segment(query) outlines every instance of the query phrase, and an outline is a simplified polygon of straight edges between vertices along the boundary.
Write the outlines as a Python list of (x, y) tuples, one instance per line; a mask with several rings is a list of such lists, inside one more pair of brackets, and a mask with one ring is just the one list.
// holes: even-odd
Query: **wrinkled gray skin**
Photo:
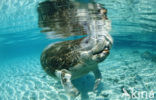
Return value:
[[(109, 33), (111, 26), (110, 22), (107, 18), (106, 13), (106, 9), (102, 8), (100, 8), (99, 4), (96, 4), (88, 3), (85, 5), (80, 6), (80, 3), (76, 2), (71, 5), (73, 5), (77, 7), (73, 10), (77, 12), (76, 13), (72, 19), (71, 17), (71, 20), (75, 20), (74, 18), (78, 18), (78, 22), (77, 27), (81, 29), (82, 27), (82, 33), (87, 34), (87, 37), (75, 40), (71, 40), (54, 44), (49, 45), (43, 52), (41, 56), (41, 64), (46, 73), (55, 78), (60, 80), (64, 88), (70, 95), (70, 96), (74, 98), (79, 95), (79, 91), (75, 88), (71, 82), (71, 80), (81, 77), (91, 71), (93, 72), (95, 76), (95, 81), (94, 90), (95, 92), (101, 80), (101, 74), (98, 68), (98, 63), (99, 63), (105, 60), (105, 59), (108, 55), (113, 43), (112, 37), (109, 34)], [(66, 25), (62, 26), (58, 24), (57, 29), (55, 25), (47, 25), (45, 26), (52, 30), (56, 31), (56, 34), (60, 32), (61, 29), (73, 28), (74, 25), (72, 24), (66, 26)], [(64, 10), (65, 16), (67, 18), (61, 17), (62, 19), (66, 21), (67, 19), (68, 18), (66, 14), (67, 13), (75, 13), (67, 10), (70, 10), (68, 9)], [(44, 25), (40, 18), (39, 27), (44, 26)], [(94, 13), (89, 13), (87, 12), (91, 10), (95, 10)], [(72, 34), (76, 34), (79, 32), (75, 32), (75, 33), (70, 31), (70, 35)], [(70, 22), (70, 20), (64, 23), (68, 24), (67, 22)], [(62, 35), (68, 35), (66, 34), (65, 34), (68, 30)], [(96, 10), (97, 12), (98, 13), (94, 14)], [(83, 8), (87, 6), (87, 8)], [(39, 13), (40, 15), (40, 11), (38, 11)], [(41, 9), (42, 11), (42, 8), (38, 8)], [(60, 27), (60, 30), (59, 29), (58, 27)]]

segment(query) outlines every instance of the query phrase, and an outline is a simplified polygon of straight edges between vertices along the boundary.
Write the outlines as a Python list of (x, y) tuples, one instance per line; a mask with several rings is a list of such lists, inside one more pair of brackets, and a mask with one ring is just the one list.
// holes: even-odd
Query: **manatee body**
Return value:
[[(96, 50), (96, 52), (92, 51), (96, 48), (92, 47), (83, 48), (82, 46), (86, 44), (87, 45), (88, 43), (89, 42), (84, 39), (86, 38), (82, 38), (82, 39), (75, 40), (71, 40), (54, 44), (48, 46), (43, 52), (41, 56), (41, 64), (46, 73), (55, 78), (61, 80), (61, 82), (66, 91), (73, 97), (76, 97), (79, 93), (79, 91), (72, 85), (71, 80), (78, 78), (90, 72), (91, 70), (94, 74), (96, 79), (95, 81), (94, 90), (96, 90), (101, 80), (101, 74), (98, 68), (98, 63), (103, 61), (109, 54), (109, 50), (107, 47), (109, 46), (106, 46), (102, 49), (104, 50)], [(88, 48), (91, 48), (89, 51)]]

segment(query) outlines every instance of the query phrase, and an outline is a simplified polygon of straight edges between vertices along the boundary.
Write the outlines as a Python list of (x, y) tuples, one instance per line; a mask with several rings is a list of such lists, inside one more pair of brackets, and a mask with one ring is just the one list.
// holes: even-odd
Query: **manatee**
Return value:
[[(79, 78), (89, 73), (89, 72), (93, 72), (95, 77), (95, 81), (94, 90), (95, 91), (100, 83), (102, 78), (100, 71), (98, 67), (98, 63), (103, 62), (107, 57), (110, 53), (113, 44), (113, 40), (110, 34), (109, 33), (111, 29), (111, 24), (106, 14), (107, 14), (107, 10), (99, 4), (92, 2), (85, 3), (81, 5), (77, 0), (71, 2), (67, 0), (64, 4), (63, 2), (66, 0), (58, 0), (54, 1), (47, 1), (40, 4), (39, 5), (38, 9), (39, 17), (39, 27), (43, 28), (44, 32), (49, 32), (54, 31), (55, 35), (60, 35), (64, 37), (69, 36), (76, 35), (80, 35), (80, 33), (87, 36), (74, 40), (69, 40), (61, 42), (55, 43), (53, 43), (46, 47), (43, 51), (40, 59), (42, 67), (47, 74), (56, 79), (61, 81), (61, 83), (63, 87), (71, 97), (75, 97), (79, 95), (80, 94), (78, 90), (73, 85), (71, 81), (72, 80)], [(44, 15), (46, 15), (45, 19), (40, 18)], [(72, 16), (69, 15), (72, 14)]]

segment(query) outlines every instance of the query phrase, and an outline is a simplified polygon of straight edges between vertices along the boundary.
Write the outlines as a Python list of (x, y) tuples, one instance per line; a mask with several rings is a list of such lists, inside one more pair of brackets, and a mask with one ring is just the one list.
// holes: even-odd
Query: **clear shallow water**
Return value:
[[(111, 55), (103, 62), (99, 64), (102, 74), (103, 78), (102, 83), (99, 90), (103, 91), (97, 97), (92, 91), (94, 82), (94, 78), (92, 75), (88, 75), (80, 79), (73, 81), (74, 85), (82, 92), (82, 98), (89, 98), (91, 100), (102, 100), (106, 99), (111, 100), (122, 100), (121, 96), (123, 87), (127, 89), (129, 87), (133, 87), (139, 90), (150, 91), (152, 90), (156, 92), (156, 45), (156, 8), (155, 6), (156, 2), (153, 0), (145, 1), (133, 0), (133, 2), (129, 0), (108, 0), (110, 1), (102, 0), (98, 0), (97, 2), (103, 3), (108, 10), (108, 17), (112, 22), (112, 30), (110, 34), (114, 37), (114, 43), (113, 47), (111, 51)], [(0, 21), (1, 19), (0, 28), (0, 83), (0, 100), (60, 100), (66, 98), (65, 94), (60, 84), (52, 78), (50, 77), (42, 70), (39, 59), (42, 51), (46, 46), (52, 42), (62, 41), (73, 37), (61, 38), (56, 38), (50, 39), (44, 34), (40, 32), (41, 28), (38, 28), (38, 18), (36, 9), (40, 1), (14, 1), (9, 1), (1, 0), (0, 7)], [(87, 97), (87, 92), (90, 95)], [(79, 99), (80, 97), (76, 98)]]

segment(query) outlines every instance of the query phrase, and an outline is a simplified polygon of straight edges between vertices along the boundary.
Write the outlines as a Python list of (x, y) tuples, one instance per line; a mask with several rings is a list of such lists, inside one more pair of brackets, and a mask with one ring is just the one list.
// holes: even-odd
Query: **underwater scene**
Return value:
[(156, 5), (156, 0), (19, 0), (1, 0), (0, 3), (0, 100), (156, 100)]

